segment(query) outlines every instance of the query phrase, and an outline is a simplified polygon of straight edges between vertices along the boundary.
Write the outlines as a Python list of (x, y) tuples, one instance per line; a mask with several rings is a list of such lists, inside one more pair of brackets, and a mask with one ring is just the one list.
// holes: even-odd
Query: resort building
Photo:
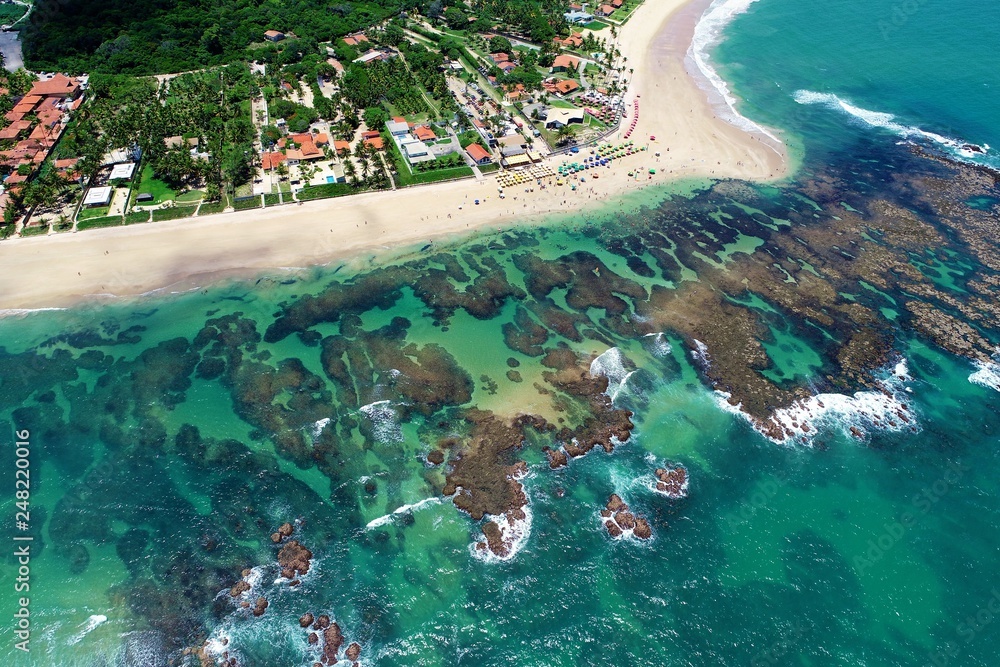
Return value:
[(471, 159), (478, 165), (485, 165), (492, 162), (492, 155), (484, 148), (480, 145), (475, 143), (470, 145), (466, 148), (466, 152)]
[(106, 206), (110, 204), (114, 189), (109, 186), (103, 186), (101, 187), (95, 187), (88, 190), (84, 198), (83, 203), (84, 207), (95, 207)]
[(583, 123), (584, 119), (584, 110), (573, 108), (574, 109), (551, 107), (547, 111), (545, 122), (546, 129), (557, 129), (561, 127), (575, 123)]
[(575, 70), (578, 68), (580, 61), (579, 59), (569, 55), (562, 54), (556, 57), (553, 61), (551, 72), (555, 73)]
[(591, 22), (595, 19), (593, 15), (582, 11), (572, 11), (564, 14), (564, 18), (568, 23), (575, 24), (586, 24)]

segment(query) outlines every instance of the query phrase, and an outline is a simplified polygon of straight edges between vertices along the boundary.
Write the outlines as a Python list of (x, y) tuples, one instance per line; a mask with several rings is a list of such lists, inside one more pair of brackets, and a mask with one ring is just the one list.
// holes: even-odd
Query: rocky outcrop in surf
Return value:
[(600, 513), (602, 522), (611, 538), (622, 538), (633, 537), (644, 540), (652, 538), (652, 530), (646, 518), (633, 513), (625, 502), (616, 494), (611, 494), (604, 508)]

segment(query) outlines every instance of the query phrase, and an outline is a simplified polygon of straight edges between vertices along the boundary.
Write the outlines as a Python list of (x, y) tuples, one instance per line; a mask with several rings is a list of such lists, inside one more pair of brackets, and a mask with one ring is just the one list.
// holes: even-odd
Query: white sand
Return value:
[[(498, 199), (496, 179), (438, 184), (265, 209), (43, 237), (8, 240), (0, 244), (0, 309), (29, 309), (64, 306), (88, 299), (138, 295), (171, 286), (199, 284), (219, 275), (253, 275), (271, 269), (317, 265), (392, 248), (412, 246), (477, 229), (496, 228), (536, 220), (550, 213), (592, 207), (624, 192), (682, 177), (728, 177), (759, 180), (779, 179), (785, 172), (784, 151), (717, 118), (706, 94), (686, 72), (683, 60), (695, 23), (705, 6), (704, 0), (647, 0), (621, 31), (618, 43), (634, 72), (626, 103), (639, 95), (640, 119), (631, 139), (641, 146), (656, 134), (649, 151), (622, 160), (573, 193), (567, 185), (528, 194), (509, 187), (506, 199)], [(656, 169), (657, 176), (638, 181), (627, 177), (628, 170), (639, 167)]]

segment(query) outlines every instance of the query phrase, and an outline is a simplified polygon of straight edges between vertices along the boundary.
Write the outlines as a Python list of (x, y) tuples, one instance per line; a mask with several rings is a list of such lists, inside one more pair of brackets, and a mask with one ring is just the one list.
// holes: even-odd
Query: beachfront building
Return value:
[(100, 187), (94, 187), (89, 189), (86, 194), (83, 201), (84, 206), (90, 208), (106, 206), (110, 204), (114, 189), (110, 186), (102, 186)]
[(519, 133), (515, 133), (498, 138), (498, 142), (501, 153), (505, 158), (517, 155), (521, 155), (527, 153), (527, 140)]
[(582, 109), (572, 108), (550, 107), (547, 111), (545, 119), (545, 127), (548, 129), (558, 129), (564, 126), (576, 123), (580, 124), (584, 122), (584, 113)]
[(595, 13), (598, 17), (606, 17), (611, 15), (615, 11), (615, 7), (609, 4), (605, 4), (600, 6), (599, 6)]
[(564, 18), (568, 23), (575, 24), (588, 24), (594, 20), (594, 15), (581, 11), (572, 11), (564, 14)]
[(471, 159), (478, 165), (482, 166), (492, 162), (492, 155), (487, 150), (477, 143), (469, 145), (466, 149), (466, 152)]

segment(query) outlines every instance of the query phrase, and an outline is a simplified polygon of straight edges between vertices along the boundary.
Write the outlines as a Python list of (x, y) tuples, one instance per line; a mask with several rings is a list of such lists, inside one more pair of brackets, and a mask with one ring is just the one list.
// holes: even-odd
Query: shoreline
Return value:
[[(493, 177), (367, 193), (271, 208), (41, 237), (11, 239), (0, 243), (0, 315), (159, 293), (185, 285), (192, 290), (198, 279), (247, 278), (286, 268), (305, 269), (395, 249), (400, 251), (473, 232), (533, 223), (551, 216), (598, 207), (629, 193), (690, 178), (774, 181), (787, 175), (788, 161), (783, 148), (724, 121), (685, 62), (697, 22), (712, 0), (647, 0), (621, 29), (618, 40), (634, 71), (625, 98), (627, 108), (638, 98), (641, 116), (632, 138), (638, 146), (649, 144), (648, 150), (621, 160), (572, 192), (568, 185), (527, 193), (509, 187), (501, 201)], [(657, 175), (640, 181), (625, 174), (632, 169), (655, 167)], [(622, 142), (623, 128), (606, 139), (613, 143)]]

